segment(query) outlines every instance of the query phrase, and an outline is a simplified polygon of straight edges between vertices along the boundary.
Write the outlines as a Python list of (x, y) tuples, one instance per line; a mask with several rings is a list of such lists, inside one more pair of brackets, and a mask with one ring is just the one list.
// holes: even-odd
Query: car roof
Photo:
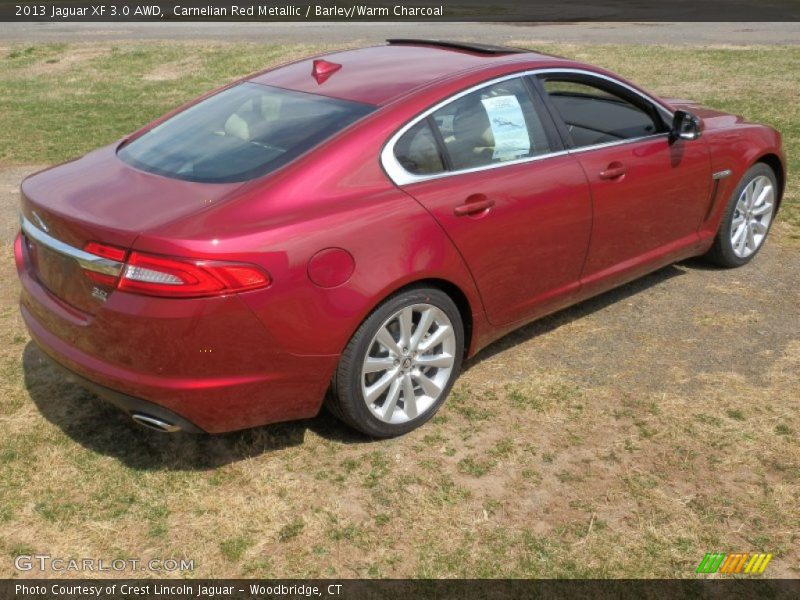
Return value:
[[(552, 61), (552, 56), (518, 49), (467, 43), (418, 40), (391, 40), (387, 45), (340, 51), (305, 59), (258, 74), (249, 80), (256, 83), (375, 105), (382, 105), (417, 88), (449, 76), (506, 63), (541, 61)], [(315, 59), (342, 66), (325, 77), (314, 77)]]

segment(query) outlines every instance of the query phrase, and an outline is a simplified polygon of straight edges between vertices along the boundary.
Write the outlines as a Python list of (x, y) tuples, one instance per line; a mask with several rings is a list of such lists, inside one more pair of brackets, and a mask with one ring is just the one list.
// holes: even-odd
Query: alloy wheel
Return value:
[(764, 241), (774, 214), (775, 206), (775, 194), (774, 187), (770, 179), (763, 175), (759, 175), (749, 182), (742, 191), (735, 206), (730, 233), (731, 246), (735, 255), (740, 258), (746, 258), (755, 252)]
[(372, 414), (385, 423), (398, 424), (407, 422), (424, 414), (436, 405), (438, 399), (446, 388), (454, 368), (457, 344), (453, 326), (449, 318), (441, 309), (429, 304), (414, 304), (401, 309), (385, 320), (371, 340), (361, 370), (361, 383), (363, 399)]

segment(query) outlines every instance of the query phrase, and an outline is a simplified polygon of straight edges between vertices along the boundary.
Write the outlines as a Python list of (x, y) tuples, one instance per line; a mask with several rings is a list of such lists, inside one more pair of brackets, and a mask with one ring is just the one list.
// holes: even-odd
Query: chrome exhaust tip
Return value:
[(139, 413), (132, 413), (131, 417), (133, 421), (142, 426), (162, 433), (173, 433), (178, 432), (182, 429), (177, 425), (170, 423), (155, 417)]

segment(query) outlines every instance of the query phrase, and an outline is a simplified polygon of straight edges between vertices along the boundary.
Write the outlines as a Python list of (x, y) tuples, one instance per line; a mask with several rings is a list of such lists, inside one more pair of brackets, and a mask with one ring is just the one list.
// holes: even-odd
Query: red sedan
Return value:
[(393, 39), (387, 45), (334, 53), (261, 72), (206, 95), (113, 144), (30, 177), (22, 183), (22, 227), (14, 249), (22, 286), (21, 311), (32, 337), (42, 350), (94, 391), (126, 410), (139, 423), (163, 431), (221, 432), (316, 415), (324, 401), (340, 419), (372, 437), (405, 434), (431, 418), (444, 401), (466, 357), (527, 322), (687, 257), (703, 254), (724, 268), (747, 264), (762, 247), (782, 198), (786, 172), (778, 131), (681, 100), (663, 100), (600, 68), (543, 54), (493, 46)]

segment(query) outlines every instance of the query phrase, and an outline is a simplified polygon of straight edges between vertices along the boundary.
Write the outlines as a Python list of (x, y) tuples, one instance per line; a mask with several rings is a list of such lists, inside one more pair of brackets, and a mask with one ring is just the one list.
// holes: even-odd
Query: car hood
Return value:
[(729, 127), (744, 122), (743, 117), (704, 106), (695, 101), (686, 99), (663, 99), (674, 109), (687, 111), (701, 118), (705, 129), (713, 129)]

